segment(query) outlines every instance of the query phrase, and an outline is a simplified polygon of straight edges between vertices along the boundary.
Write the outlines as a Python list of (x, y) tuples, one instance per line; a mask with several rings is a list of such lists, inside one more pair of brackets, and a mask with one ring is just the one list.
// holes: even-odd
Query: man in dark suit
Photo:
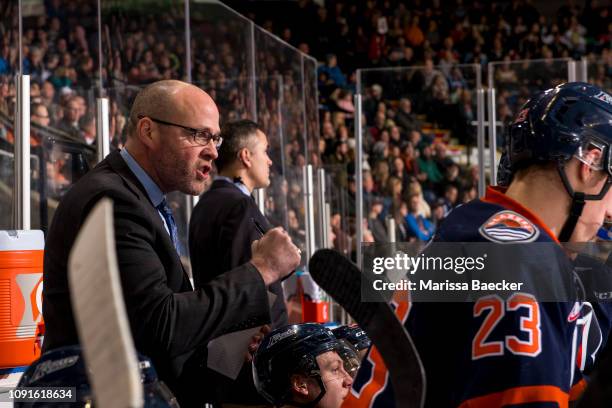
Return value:
[(68, 257), (79, 229), (94, 204), (103, 196), (111, 198), (114, 204), (116, 250), (125, 304), (136, 348), (152, 359), (161, 379), (169, 385), (182, 407), (202, 406), (206, 389), (201, 376), (206, 360), (206, 346), (209, 340), (223, 333), (260, 326), (269, 321), (268, 297), (266, 288), (286, 275), (299, 264), (299, 251), (291, 242), (287, 234), (279, 228), (272, 230), (254, 244), (252, 259), (194, 291), (183, 268), (176, 249), (177, 241), (176, 226), (164, 195), (177, 190), (187, 194), (201, 194), (220, 143), (219, 130), (219, 113), (213, 100), (199, 88), (180, 81), (160, 81), (148, 86), (137, 95), (130, 113), (127, 144), (122, 152), (114, 152), (72, 187), (60, 203), (47, 237), (44, 266), (43, 312), (46, 328), (43, 350), (79, 343), (71, 306), (67, 278)]
[[(200, 287), (224, 273), (249, 260), (251, 256), (251, 243), (261, 237), (258, 225), (266, 231), (272, 227), (259, 209), (251, 195), (254, 189), (267, 187), (270, 183), (269, 169), (272, 163), (267, 153), (268, 144), (266, 136), (256, 123), (247, 119), (229, 123), (223, 127), (221, 134), (223, 141), (215, 161), (218, 173), (210, 189), (203, 194), (193, 211), (190, 223), (190, 252), (195, 288)], [(281, 283), (277, 282), (269, 288), (277, 297), (271, 311), (272, 324), (275, 328), (288, 324)]]
[[(189, 242), (195, 288), (205, 285), (251, 258), (251, 243), (261, 237), (260, 227), (265, 231), (271, 228), (269, 222), (260, 211), (251, 195), (254, 189), (267, 187), (270, 183), (269, 170), (272, 163), (267, 153), (268, 144), (266, 136), (256, 123), (248, 120), (241, 120), (225, 124), (221, 132), (223, 143), (219, 150), (219, 154), (215, 162), (218, 174), (210, 189), (202, 195), (191, 216)], [(233, 402), (247, 403), (249, 398), (256, 394), (254, 388), (242, 383), (248, 382), (246, 377), (251, 378), (250, 367), (245, 367), (238, 380), (239, 388), (244, 391), (237, 395), (228, 380), (211, 373), (211, 381), (216, 384), (217, 399), (223, 401), (229, 399)], [(270, 311), (271, 325), (275, 328), (287, 325), (287, 314), (281, 282), (277, 282), (268, 288), (276, 297)], [(251, 388), (252, 393), (245, 392)]]

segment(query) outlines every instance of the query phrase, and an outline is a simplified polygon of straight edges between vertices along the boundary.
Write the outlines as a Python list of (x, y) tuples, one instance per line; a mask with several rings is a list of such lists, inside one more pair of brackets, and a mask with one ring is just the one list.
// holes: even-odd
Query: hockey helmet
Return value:
[(371, 346), (371, 341), (367, 334), (358, 325), (354, 324), (352, 325), (348, 325), (340, 326), (332, 330), (335, 337), (340, 340), (345, 340), (359, 351), (367, 349)]
[[(37, 360), (28, 367), (16, 387), (52, 387), (71, 388), (70, 392), (74, 392), (74, 396), (70, 396), (71, 402), (56, 402), (44, 401), (14, 402), (14, 408), (22, 408), (71, 407), (77, 406), (84, 407), (95, 407), (93, 391), (88, 378), (88, 370), (85, 363), (80, 346), (74, 345), (56, 349), (46, 352)], [(145, 402), (144, 408), (179, 408), (175, 397), (163, 382), (159, 381), (157, 374), (150, 360), (140, 354), (138, 357)]]
[[(259, 393), (267, 400), (277, 406), (281, 406), (288, 403), (299, 406), (313, 407), (324, 397), (326, 391), (321, 375), (321, 371), (316, 357), (329, 351), (335, 351), (342, 358), (346, 372), (356, 371), (359, 365), (359, 360), (355, 349), (338, 340), (329, 329), (319, 324), (311, 323), (306, 323), (282, 327), (275, 330), (266, 335), (255, 353), (252, 367), (255, 386)], [(292, 374), (301, 374), (316, 379), (321, 391), (318, 396), (312, 401), (307, 404), (300, 404), (293, 400), (290, 380)]]

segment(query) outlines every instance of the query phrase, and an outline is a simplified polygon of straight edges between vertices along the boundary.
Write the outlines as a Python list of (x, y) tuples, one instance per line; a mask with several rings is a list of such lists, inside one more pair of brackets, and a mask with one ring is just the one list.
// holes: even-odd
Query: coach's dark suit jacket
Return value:
[[(191, 218), (189, 232), (189, 243), (193, 277), (195, 288), (200, 287), (228, 271), (248, 261), (251, 257), (251, 243), (262, 237), (251, 219), (256, 219), (266, 232), (271, 226), (267, 220), (261, 213), (252, 197), (246, 195), (235, 185), (225, 180), (219, 179), (214, 181), (210, 189), (203, 194), (193, 211)], [(287, 325), (287, 315), (281, 283), (270, 284), (270, 289), (277, 297), (271, 309), (272, 326), (277, 327)]]
[[(189, 243), (193, 277), (196, 288), (204, 285), (251, 258), (251, 243), (261, 237), (252, 220), (256, 219), (266, 232), (271, 227), (268, 221), (261, 213), (252, 197), (246, 195), (234, 184), (226, 180), (219, 179), (214, 181), (210, 189), (203, 195), (194, 209), (190, 223)], [(253, 384), (250, 366), (246, 364), (235, 382), (211, 370), (208, 374), (208, 380), (215, 388), (215, 401), (242, 404), (265, 404), (264, 400), (257, 394)], [(271, 308), (272, 327), (287, 325), (287, 315), (281, 282), (270, 285), (269, 290), (277, 296)], [(236, 394), (236, 388), (241, 391)]]
[(94, 204), (103, 196), (109, 197), (114, 201), (115, 232), (118, 263), (126, 308), (136, 348), (151, 358), (159, 375), (175, 393), (182, 407), (201, 406), (202, 395), (206, 388), (199, 373), (205, 363), (205, 347), (209, 340), (223, 333), (262, 325), (270, 320), (266, 287), (258, 271), (250, 264), (245, 264), (193, 290), (159, 214), (150, 201), (144, 189), (118, 152), (114, 152), (73, 186), (60, 203), (47, 237), (44, 262), (43, 312), (46, 328), (43, 350), (79, 343), (71, 307), (67, 277), (67, 262), (69, 253), (81, 225)]

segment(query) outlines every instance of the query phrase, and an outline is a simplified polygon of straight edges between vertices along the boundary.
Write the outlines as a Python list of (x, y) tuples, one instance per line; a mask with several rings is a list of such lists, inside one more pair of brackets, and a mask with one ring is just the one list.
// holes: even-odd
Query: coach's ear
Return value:
[(303, 375), (299, 374), (293, 374), (290, 379), (290, 384), (293, 392), (303, 396), (308, 396), (309, 391), (308, 388), (307, 377)]
[(148, 147), (152, 148), (154, 144), (154, 138), (152, 130), (152, 121), (147, 117), (143, 117), (138, 120), (136, 126), (136, 137), (139, 141), (139, 142)]
[(251, 156), (251, 152), (246, 146), (239, 151), (238, 156), (239, 159), (242, 163), (244, 167), (248, 169), (251, 168), (252, 164)]

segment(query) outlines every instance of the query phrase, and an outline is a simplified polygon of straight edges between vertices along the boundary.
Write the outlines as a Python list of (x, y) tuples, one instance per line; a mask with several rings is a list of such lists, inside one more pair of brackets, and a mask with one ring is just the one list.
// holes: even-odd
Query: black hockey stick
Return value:
[[(364, 285), (364, 289), (369, 293), (362, 293), (362, 278), (370, 281), (370, 277), (360, 271), (352, 262), (336, 251), (327, 249), (320, 249), (314, 254), (309, 263), (309, 272), (318, 285), (337, 301), (355, 320), (366, 332), (382, 356), (389, 373), (396, 401), (396, 408), (423, 407), (426, 388), (424, 368), (411, 338), (382, 294), (374, 290), (371, 284)], [(361, 295), (368, 295), (368, 299), (378, 301), (362, 302)]]

